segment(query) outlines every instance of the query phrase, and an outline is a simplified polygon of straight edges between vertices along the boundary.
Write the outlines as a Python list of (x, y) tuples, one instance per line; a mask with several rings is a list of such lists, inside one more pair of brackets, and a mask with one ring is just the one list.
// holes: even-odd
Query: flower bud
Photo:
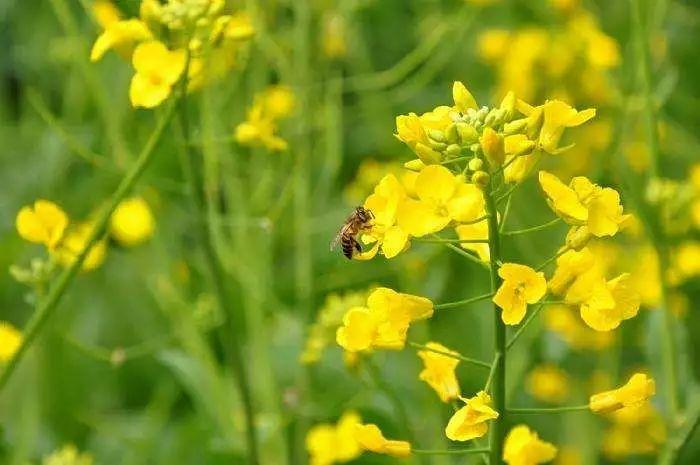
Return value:
[(470, 125), (464, 122), (460, 122), (455, 124), (460, 140), (462, 144), (469, 144), (477, 140), (479, 135), (476, 129)]
[(471, 180), (473, 184), (477, 185), (479, 188), (484, 189), (487, 187), (490, 181), (490, 176), (487, 172), (483, 171), (476, 171), (472, 176)]
[(575, 251), (579, 251), (587, 245), (592, 236), (587, 226), (574, 226), (568, 231), (566, 238), (566, 243), (567, 247)]
[(453, 98), (455, 105), (460, 112), (465, 113), (469, 109), (476, 109), (478, 106), (474, 98), (464, 85), (464, 84), (456, 80), (453, 85), (453, 91), (452, 89)]
[(526, 127), (528, 122), (527, 118), (523, 118), (521, 119), (515, 120), (505, 124), (503, 130), (506, 135), (512, 135), (521, 133)]
[(430, 138), (437, 142), (445, 143), (447, 140), (444, 132), (441, 131), (436, 129), (427, 129), (427, 133)]
[(516, 100), (515, 95), (512, 91), (509, 91), (500, 104), (499, 109), (503, 111), (502, 115), (503, 121), (508, 121), (512, 118), (514, 113)]
[(446, 148), (446, 152), (449, 156), (456, 157), (460, 155), (461, 153), (461, 148), (459, 145), (455, 144), (451, 144)]
[(421, 143), (417, 143), (415, 149), (416, 154), (417, 154), (421, 161), (427, 165), (439, 163), (441, 159), (440, 153), (425, 145)]
[(503, 164), (505, 156), (503, 137), (499, 135), (496, 131), (491, 128), (485, 128), (481, 137), (480, 142), (483, 152), (492, 168), (500, 166)]
[(445, 131), (445, 136), (447, 140), (448, 143), (453, 144), (457, 143), (459, 140), (459, 136), (457, 128), (455, 124), (453, 123), (448, 126)]
[(404, 163), (403, 166), (407, 169), (413, 171), (419, 172), (420, 171), (426, 166), (424, 162), (420, 159), (415, 159)]
[(475, 172), (480, 170), (483, 166), (483, 161), (477, 157), (473, 157), (468, 163), (468, 169)]

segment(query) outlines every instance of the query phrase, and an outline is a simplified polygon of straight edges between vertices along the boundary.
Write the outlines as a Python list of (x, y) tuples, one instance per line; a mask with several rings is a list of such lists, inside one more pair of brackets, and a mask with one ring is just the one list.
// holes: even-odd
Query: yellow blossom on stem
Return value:
[(404, 347), (408, 328), (412, 322), (430, 317), (433, 313), (433, 303), (427, 298), (397, 292), (391, 289), (381, 287), (374, 290), (367, 299), (367, 307), (354, 307), (348, 310), (343, 319), (343, 325), (336, 331), (336, 342), (347, 351), (356, 352), (373, 348), (400, 349)]
[(355, 431), (355, 437), (363, 449), (373, 452), (388, 455), (400, 458), (404, 458), (411, 455), (411, 445), (408, 441), (392, 440), (386, 439), (379, 428), (374, 424), (361, 424), (356, 426)]
[(575, 350), (604, 350), (610, 347), (615, 340), (615, 336), (614, 332), (603, 332), (595, 331), (584, 323), (579, 316), (577, 309), (566, 305), (550, 305), (545, 312), (545, 324), (548, 330), (554, 332), (567, 344)]
[(55, 248), (61, 240), (68, 225), (68, 217), (64, 211), (58, 206), (52, 202), (45, 200), (36, 200), (32, 206), (26, 206), (21, 208), (17, 215), (15, 223), (17, 231), (22, 238), (30, 242), (43, 244), (50, 250)]
[(456, 109), (462, 113), (466, 113), (470, 109), (478, 109), (478, 105), (475, 99), (463, 83), (459, 81), (455, 81), (453, 84), (452, 94)]
[(547, 364), (536, 366), (529, 374), (526, 384), (528, 390), (533, 397), (540, 401), (555, 404), (559, 404), (565, 401), (569, 394), (569, 379), (566, 373), (555, 365)]
[(92, 13), (95, 19), (100, 26), (105, 29), (111, 24), (115, 23), (121, 19), (121, 14), (118, 8), (109, 0), (96, 0), (92, 6)]
[(450, 440), (459, 441), (466, 441), (484, 436), (488, 430), (488, 421), (498, 418), (499, 414), (491, 406), (491, 398), (485, 391), (481, 391), (473, 397), (468, 399), (460, 398), (467, 404), (456, 411), (450, 419), (445, 429), (445, 434)]
[(565, 129), (568, 128), (579, 126), (594, 117), (596, 113), (595, 109), (587, 109), (579, 112), (574, 108), (562, 101), (558, 100), (548, 100), (540, 107), (533, 107), (523, 102), (519, 102), (519, 108), (521, 112), (527, 116), (535, 116), (539, 118), (538, 112), (541, 111), (542, 115), (542, 125), (539, 131), (538, 146), (550, 154), (557, 154), (567, 149), (569, 147), (559, 147), (559, 143)]
[(534, 465), (548, 462), (554, 459), (557, 453), (556, 447), (551, 443), (541, 440), (537, 434), (525, 425), (519, 425), (512, 428), (506, 437), (504, 446), (503, 461), (509, 465)]
[(110, 220), (110, 235), (120, 244), (128, 247), (137, 245), (149, 239), (153, 234), (155, 227), (155, 221), (149, 206), (143, 198), (139, 197), (132, 198), (123, 200), (116, 208)]
[(581, 316), (586, 324), (597, 331), (609, 331), (618, 327), (623, 320), (630, 319), (637, 315), (640, 304), (640, 297), (630, 284), (630, 275), (626, 273), (606, 282), (594, 272), (584, 274), (576, 280), (567, 293), (565, 300), (568, 304), (580, 304)]
[(636, 406), (645, 402), (655, 394), (655, 383), (653, 379), (642, 373), (635, 373), (625, 385), (617, 389), (596, 394), (590, 397), (589, 406), (594, 413), (606, 413), (615, 411), (625, 407)]
[(406, 198), (405, 188), (393, 174), (388, 174), (378, 183), (373, 192), (364, 203), (364, 207), (372, 212), (374, 218), (370, 230), (361, 236), (363, 244), (372, 244), (369, 250), (354, 255), (353, 258), (361, 260), (371, 259), (381, 250), (385, 257), (393, 258), (408, 247), (409, 234), (397, 224), (397, 213), (399, 206)]
[(349, 411), (344, 413), (336, 424), (319, 424), (310, 428), (306, 436), (306, 448), (310, 458), (310, 465), (330, 465), (334, 463), (344, 463), (355, 459), (361, 454), (362, 450), (358, 442), (355, 437), (355, 432), (356, 426), (361, 424), (361, 417), (355, 412)]
[(115, 49), (123, 58), (128, 59), (137, 44), (141, 42), (151, 40), (154, 36), (143, 21), (136, 19), (129, 19), (125, 20), (112, 21), (105, 25), (105, 29), (95, 42), (92, 48), (90, 56), (90, 60), (94, 62), (100, 60), (108, 50)]
[[(424, 364), (424, 368), (419, 375), (419, 379), (426, 382), (430, 387), (434, 389), (443, 402), (447, 402), (460, 396), (460, 388), (455, 372), (456, 368), (459, 363), (459, 359), (428, 350), (418, 351), (418, 355), (422, 360)], [(428, 342), (425, 347), (447, 353), (457, 354), (441, 344), (434, 342)]]
[(134, 107), (154, 108), (164, 101), (171, 94), (173, 85), (177, 82), (184, 70), (186, 62), (186, 55), (184, 50), (171, 51), (162, 43), (158, 41), (148, 41), (138, 45), (134, 51), (132, 59), (132, 63), (136, 73), (132, 79), (129, 93), (131, 102)]
[(4, 363), (10, 360), (16, 352), (21, 344), (22, 338), (22, 334), (13, 326), (9, 323), (0, 320), (0, 363)]
[[(82, 223), (74, 226), (67, 231), (59, 246), (52, 251), (52, 255), (61, 266), (68, 267), (73, 263), (84, 248), (91, 233), (93, 225), (86, 223)], [(82, 271), (90, 271), (96, 269), (104, 262), (107, 248), (105, 240), (101, 240), (92, 247), (84, 261), (81, 267)]]
[(419, 237), (442, 230), (452, 221), (461, 222), (466, 222), (476, 219), (484, 209), (484, 201), (482, 192), (476, 185), (466, 183), (463, 177), (452, 174), (445, 166), (435, 165), (429, 165), (422, 169), (416, 178), (414, 187), (418, 200), (408, 198), (399, 204), (397, 212), (398, 223), (402, 230), (415, 237)]
[(526, 177), (537, 161), (538, 155), (532, 152), (536, 145), (524, 134), (514, 134), (505, 137), (504, 141), (505, 161), (507, 165), (504, 169), (504, 180), (508, 183), (516, 183), (521, 181)]
[(518, 324), (525, 316), (527, 305), (536, 303), (546, 294), (547, 285), (543, 272), (537, 272), (528, 266), (514, 263), (505, 263), (499, 268), (498, 273), (503, 280), (492, 301), (502, 309), (501, 316), (502, 320), (505, 324), (512, 325)]
[(539, 171), (539, 182), (542, 189), (552, 210), (565, 221), (570, 224), (576, 226), (586, 225), (587, 229), (596, 237), (613, 236), (618, 232), (621, 226), (627, 219), (629, 215), (623, 215), (623, 209), (618, 192), (610, 188), (602, 188), (584, 177), (574, 177), (568, 187), (555, 176), (545, 171)]

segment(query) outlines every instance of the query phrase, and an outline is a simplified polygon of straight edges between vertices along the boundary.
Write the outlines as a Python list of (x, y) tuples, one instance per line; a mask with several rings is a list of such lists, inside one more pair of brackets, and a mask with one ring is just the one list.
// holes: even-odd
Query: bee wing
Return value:
[(344, 228), (343, 226), (335, 236), (330, 243), (330, 250), (332, 251), (339, 245)]

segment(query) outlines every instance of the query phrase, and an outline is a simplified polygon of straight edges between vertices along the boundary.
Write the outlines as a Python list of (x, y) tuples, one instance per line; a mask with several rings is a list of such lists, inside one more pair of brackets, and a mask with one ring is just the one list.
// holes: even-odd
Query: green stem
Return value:
[(454, 455), (477, 454), (484, 454), (489, 453), (489, 448), (473, 448), (471, 449), (456, 449), (438, 450), (416, 449), (412, 449), (412, 453), (418, 454), (429, 455)]
[[(643, 115), (647, 142), (651, 159), (647, 182), (660, 176), (661, 159), (658, 128), (657, 108), (653, 101), (652, 80), (652, 68), (650, 46), (651, 31), (648, 25), (649, 15), (645, 15), (648, 21), (644, 21), (644, 12), (642, 6), (642, 0), (630, 0), (632, 26), (635, 42), (635, 60), (638, 68), (641, 90), (644, 103)], [(651, 238), (659, 258), (659, 269), (662, 275), (662, 295), (661, 301), (664, 313), (664, 322), (661, 336), (666, 386), (666, 401), (668, 412), (668, 426), (673, 429), (679, 413), (678, 382), (678, 371), (677, 362), (679, 358), (676, 341), (675, 320), (668, 304), (668, 286), (665, 276), (665, 272), (670, 266), (667, 242), (662, 225), (658, 224), (658, 213), (652, 207), (650, 211), (655, 213), (654, 221), (648, 221)], [(649, 0), (648, 5), (655, 4)]]
[(454, 245), (450, 243), (445, 243), (444, 245), (453, 251), (479, 265), (484, 268), (489, 269), (490, 267), (489, 263), (482, 261), (461, 248)]
[(484, 368), (490, 369), (492, 365), (486, 362), (479, 360), (467, 357), (455, 352), (445, 351), (429, 347), (426, 345), (413, 342), (408, 342), (409, 346), (421, 350), (432, 352), (462, 361), (466, 363), (472, 364), (479, 367)]
[(511, 338), (506, 345), (506, 350), (509, 350), (512, 346), (523, 333), (528, 326), (535, 318), (539, 313), (546, 303), (543, 302), (533, 310), (527, 318)]
[[(196, 210), (198, 233), (207, 269), (210, 276), (213, 292), (219, 306), (225, 314), (226, 323), (220, 327), (218, 336), (228, 362), (232, 369), (242, 403), (246, 427), (246, 440), (248, 463), (252, 465), (260, 464), (258, 446), (255, 428), (255, 418), (252, 395), (245, 366), (240, 339), (236, 321), (236, 312), (232, 305), (232, 299), (227, 295), (226, 272), (217, 253), (213, 240), (213, 233), (208, 216), (208, 205), (204, 182), (202, 163), (196, 163), (196, 159), (202, 157), (190, 142), (190, 129), (187, 104), (187, 100), (183, 95), (179, 113), (186, 150), (186, 177), (190, 187), (190, 193)], [(188, 76), (189, 62), (189, 55), (184, 75)], [(186, 87), (186, 77), (183, 83), (183, 92)]]
[(540, 271), (542, 270), (550, 264), (555, 261), (564, 254), (570, 250), (569, 247), (564, 247), (558, 252), (553, 256), (548, 259), (536, 268), (536, 271)]
[(418, 238), (414, 238), (415, 242), (434, 243), (441, 243), (460, 244), (464, 243), (479, 244), (487, 244), (489, 240), (469, 239), (450, 239), (437, 237), (430, 239)]
[(100, 211), (88, 238), (83, 248), (72, 263), (60, 274), (55, 285), (51, 288), (45, 299), (40, 302), (24, 329), (22, 342), (13, 357), (8, 362), (0, 377), (0, 390), (2, 390), (31, 345), (49, 318), (53, 313), (71, 283), (80, 270), (84, 261), (94, 246), (104, 236), (110, 217), (118, 205), (130, 192), (147, 167), (153, 156), (155, 148), (174, 113), (175, 102), (171, 102), (162, 115), (134, 164), (122, 179), (106, 205)]
[(497, 354), (494, 358), (487, 380), (484, 387), (484, 391), (489, 392), (498, 363), (498, 361), (500, 358), (500, 354)]
[[(506, 361), (506, 329), (501, 317), (501, 311), (495, 303), (493, 307), (494, 329), (494, 363), (492, 380), (493, 388), (491, 393), (495, 410), (499, 413), (499, 417), (492, 422), (489, 440), (490, 454), (490, 465), (496, 465), (502, 463), (503, 447), (507, 417), (505, 407)], [(495, 293), (501, 284), (501, 280), (498, 274), (498, 264), (501, 260), (501, 250), (497, 208), (492, 192), (493, 187), (490, 182), (484, 191), (487, 214), (489, 214), (488, 227), (489, 236), (491, 292)]]
[(451, 302), (433, 305), (435, 310), (441, 310), (453, 308), (466, 305), (473, 303), (490, 298), (494, 295), (490, 293), (488, 294), (481, 295), (474, 297), (458, 301)]
[(546, 223), (532, 227), (519, 230), (510, 231), (502, 232), (501, 235), (504, 236), (511, 236), (530, 233), (530, 232), (534, 232), (543, 230), (557, 224), (561, 221), (561, 218), (556, 218)]
[(548, 408), (508, 408), (507, 411), (509, 413), (519, 415), (542, 414), (554, 414), (571, 412), (582, 411), (588, 411), (590, 410), (588, 405), (581, 405), (577, 406), (552, 407)]

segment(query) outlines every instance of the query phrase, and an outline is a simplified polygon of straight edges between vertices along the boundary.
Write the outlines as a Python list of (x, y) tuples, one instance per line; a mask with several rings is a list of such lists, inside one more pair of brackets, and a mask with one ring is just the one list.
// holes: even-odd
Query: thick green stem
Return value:
[(129, 193), (143, 173), (151, 160), (156, 146), (174, 113), (175, 103), (171, 102), (161, 117), (134, 164), (124, 177), (106, 205), (102, 209), (98, 215), (90, 234), (83, 248), (72, 263), (61, 274), (45, 298), (40, 302), (23, 331), (23, 340), (15, 354), (8, 362), (0, 377), (0, 389), (1, 391), (45, 324), (56, 308), (67, 289), (82, 267), (83, 263), (95, 244), (101, 239), (105, 233), (110, 217), (118, 205)]
[(190, 194), (195, 205), (197, 218), (195, 222), (197, 226), (201, 245), (216, 300), (219, 306), (223, 310), (227, 324), (220, 326), (219, 338), (227, 358), (227, 363), (231, 366), (242, 403), (246, 427), (246, 440), (248, 461), (250, 465), (259, 465), (259, 453), (255, 425), (255, 417), (252, 396), (247, 373), (245, 369), (239, 332), (236, 324), (235, 311), (232, 305), (232, 300), (227, 294), (226, 273), (214, 246), (211, 227), (207, 212), (207, 201), (201, 164), (195, 163), (200, 156), (190, 141), (190, 130), (186, 98), (183, 97), (179, 112), (183, 134), (186, 144), (187, 152), (186, 160), (187, 180), (190, 185)]
[[(499, 413), (499, 417), (492, 422), (489, 441), (490, 457), (490, 465), (496, 465), (502, 463), (503, 447), (505, 432), (506, 413), (505, 404), (506, 366), (506, 329), (501, 317), (501, 311), (495, 303), (493, 307), (494, 329), (494, 363), (491, 394), (495, 410)], [(501, 258), (500, 236), (498, 221), (498, 214), (496, 204), (492, 194), (492, 186), (490, 183), (484, 191), (488, 221), (490, 257), (490, 264), (491, 290), (494, 294), (502, 282), (498, 274), (499, 263)]]

